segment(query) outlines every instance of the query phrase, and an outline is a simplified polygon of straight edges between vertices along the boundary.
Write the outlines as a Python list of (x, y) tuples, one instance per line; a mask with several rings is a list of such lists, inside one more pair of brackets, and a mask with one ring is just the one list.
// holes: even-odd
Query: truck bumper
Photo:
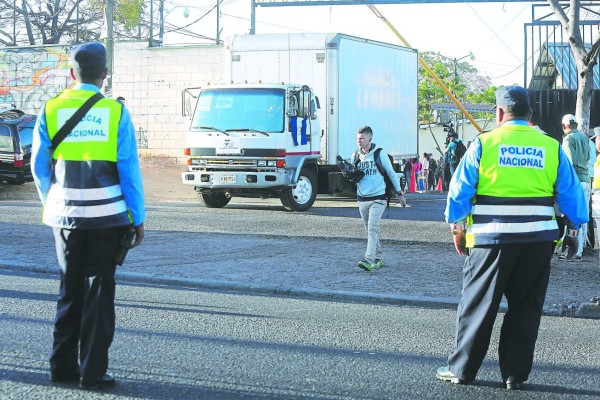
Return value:
[(267, 172), (239, 171), (188, 171), (182, 173), (182, 182), (183, 184), (206, 189), (230, 189), (234, 190), (239, 189), (243, 190), (256, 188), (257, 189), (265, 188), (284, 187), (288, 186), (290, 182), (290, 178), (287, 173)]

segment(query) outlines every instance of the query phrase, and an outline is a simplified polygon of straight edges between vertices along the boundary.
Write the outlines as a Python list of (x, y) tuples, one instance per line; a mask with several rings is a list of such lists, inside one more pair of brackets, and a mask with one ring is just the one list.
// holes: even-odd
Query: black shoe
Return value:
[(452, 372), (450, 371), (448, 367), (441, 367), (437, 369), (436, 374), (436, 378), (439, 380), (450, 382), (454, 384), (468, 384), (469, 382), (465, 380), (461, 379)]
[(525, 385), (524, 381), (520, 381), (515, 378), (511, 376), (506, 381), (506, 388), (509, 390), (519, 390), (523, 389)]
[(75, 382), (79, 381), (80, 377), (80, 375), (79, 370), (75, 370), (73, 371), (64, 373), (58, 372), (51, 372), (50, 376), (50, 380), (51, 382), (60, 383), (64, 383)]
[(97, 379), (89, 379), (81, 378), (80, 383), (80, 388), (85, 389), (97, 389), (112, 386), (115, 384), (115, 379), (113, 375), (109, 373), (105, 373), (101, 378)]

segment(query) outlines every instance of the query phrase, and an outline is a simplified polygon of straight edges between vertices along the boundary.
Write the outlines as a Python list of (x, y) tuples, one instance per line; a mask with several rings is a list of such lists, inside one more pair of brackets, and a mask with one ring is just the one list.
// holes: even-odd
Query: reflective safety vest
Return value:
[[(65, 228), (94, 229), (128, 225), (130, 221), (127, 207), (121, 190), (117, 166), (117, 150), (118, 128), (123, 105), (111, 99), (101, 99), (93, 106), (69, 134), (53, 152), (53, 160), (54, 168), (52, 181), (44, 208), (43, 222), (51, 226)], [(48, 134), (51, 140), (66, 122), (95, 92), (77, 89), (73, 90), (67, 89), (56, 97), (46, 102), (45, 111)]]
[(467, 222), (466, 239), (466, 247), (486, 245), (551, 241), (558, 239), (559, 233), (554, 211), (554, 187), (557, 176), (559, 163), (559, 142), (528, 126), (520, 125), (509, 125), (481, 135), (479, 139), (481, 144), (481, 158), (479, 168), (479, 180), (473, 207)]

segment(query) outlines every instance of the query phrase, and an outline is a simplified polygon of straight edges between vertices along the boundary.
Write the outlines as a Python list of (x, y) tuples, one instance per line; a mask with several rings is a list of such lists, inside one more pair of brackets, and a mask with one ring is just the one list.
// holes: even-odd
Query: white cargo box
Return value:
[(235, 36), (227, 40), (226, 78), (233, 83), (278, 83), (307, 85), (313, 89), (320, 102), (319, 118), (325, 133), (321, 141), (322, 159), (328, 164), (335, 164), (335, 159), (338, 154), (347, 159), (356, 148), (356, 133), (359, 127), (369, 124), (374, 132), (374, 142), (397, 159), (418, 155), (417, 141), (418, 131), (418, 56), (416, 50), (403, 47), (337, 33), (310, 34), (306, 33), (278, 34)]

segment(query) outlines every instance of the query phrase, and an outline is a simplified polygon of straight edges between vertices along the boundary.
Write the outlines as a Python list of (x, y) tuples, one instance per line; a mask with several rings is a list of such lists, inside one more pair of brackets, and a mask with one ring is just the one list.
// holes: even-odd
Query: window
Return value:
[(257, 130), (263, 132), (284, 132), (285, 89), (236, 88), (234, 89), (209, 89), (201, 92), (192, 123), (192, 128), (211, 127), (224, 131), (237, 130)]
[(6, 126), (0, 126), (0, 151), (10, 152), (14, 151), (13, 142), (10, 130), (10, 128)]

